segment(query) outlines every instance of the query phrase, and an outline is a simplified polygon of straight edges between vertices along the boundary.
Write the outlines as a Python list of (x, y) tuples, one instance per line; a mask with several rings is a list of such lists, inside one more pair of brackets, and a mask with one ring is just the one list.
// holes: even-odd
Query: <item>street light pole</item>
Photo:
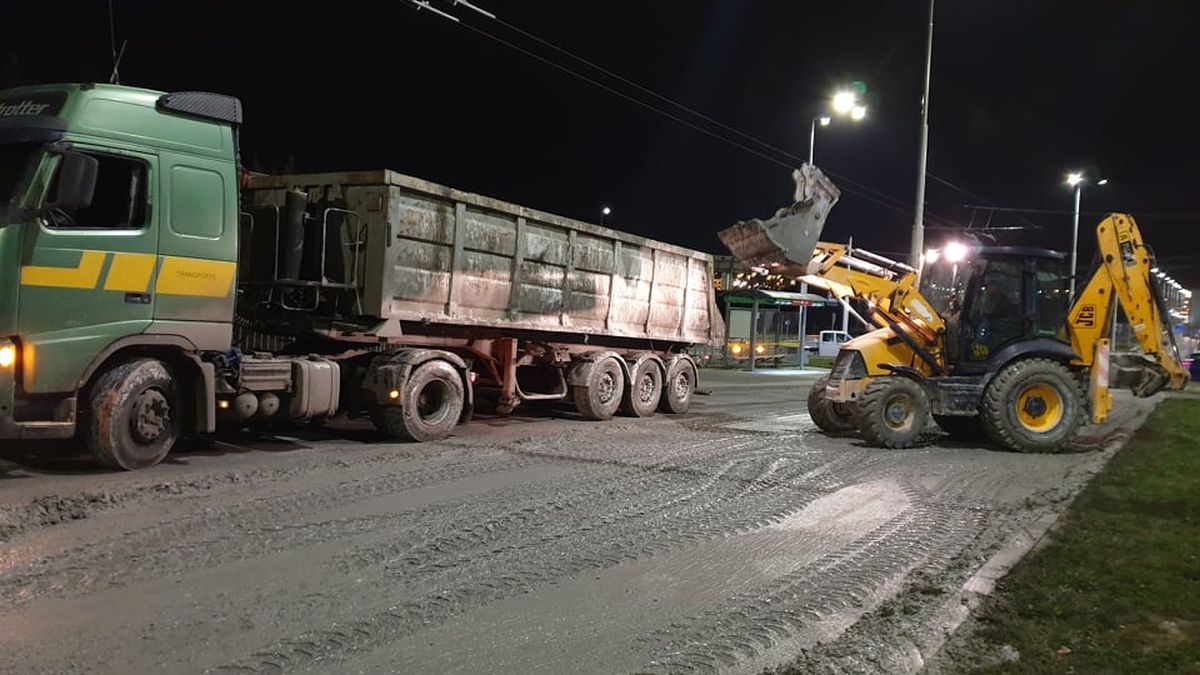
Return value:
[(815, 135), (817, 122), (817, 118), (814, 117), (811, 121), (810, 130), (810, 138), (808, 162), (809, 166), (814, 164), (815, 150)]
[(828, 126), (831, 122), (830, 116), (819, 116), (812, 119), (810, 127), (810, 139), (808, 164), (813, 165), (815, 154), (815, 134), (818, 123), (822, 126)]
[(910, 253), (910, 264), (919, 270), (924, 246), (923, 241), (923, 224), (926, 178), (928, 135), (928, 118), (933, 40), (934, 20), (934, 0), (929, 0), (929, 13), (921, 117), (921, 127), (919, 143), (918, 176)]
[(1080, 215), (1081, 197), (1083, 183), (1082, 179), (1075, 183), (1073, 222), (1072, 245), (1070, 263), (1069, 294), (1068, 302), (1073, 302), (1075, 298), (1077, 266), (1077, 257), (1078, 235)]

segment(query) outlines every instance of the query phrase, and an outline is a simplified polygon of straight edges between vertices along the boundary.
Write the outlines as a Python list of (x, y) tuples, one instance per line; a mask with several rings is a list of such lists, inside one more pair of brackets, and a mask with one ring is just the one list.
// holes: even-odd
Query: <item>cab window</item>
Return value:
[(1001, 346), (1024, 335), (1024, 314), (1022, 310), (1022, 262), (1016, 259), (1008, 260), (1001, 259), (989, 261), (967, 314), (967, 321), (969, 325), (967, 357), (971, 360), (985, 360)]
[[(97, 181), (92, 202), (88, 207), (79, 209), (51, 208), (47, 216), (49, 227), (56, 228), (136, 229), (145, 225), (147, 217), (147, 191), (148, 168), (145, 162), (136, 159), (96, 153), (86, 153), (98, 160)], [(52, 204), (56, 201), (57, 189), (57, 177), (51, 181), (47, 203)]]

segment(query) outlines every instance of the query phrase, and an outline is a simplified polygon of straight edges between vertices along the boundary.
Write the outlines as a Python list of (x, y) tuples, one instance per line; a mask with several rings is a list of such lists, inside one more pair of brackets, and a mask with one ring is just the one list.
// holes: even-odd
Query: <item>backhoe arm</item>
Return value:
[(1072, 306), (1069, 317), (1072, 345), (1082, 364), (1093, 370), (1093, 391), (1103, 390), (1100, 403), (1107, 403), (1108, 378), (1097, 382), (1096, 377), (1107, 371), (1107, 333), (1116, 314), (1116, 303), (1120, 304), (1145, 355), (1131, 360), (1120, 368), (1117, 379), (1128, 384), (1136, 396), (1149, 396), (1164, 388), (1183, 389), (1189, 378), (1181, 363), (1174, 341), (1164, 320), (1166, 312), (1151, 282), (1151, 270), (1154, 260), (1133, 217), (1127, 214), (1112, 214), (1098, 225), (1096, 231), (1100, 257), (1100, 265)]

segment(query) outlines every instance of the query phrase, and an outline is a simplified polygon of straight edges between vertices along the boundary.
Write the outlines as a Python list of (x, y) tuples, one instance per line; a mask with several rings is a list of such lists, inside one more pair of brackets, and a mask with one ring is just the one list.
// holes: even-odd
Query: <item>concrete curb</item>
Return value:
[[(912, 673), (920, 672), (938, 655), (962, 625), (994, 591), (996, 583), (1008, 573), (1027, 553), (1042, 542), (1077, 496), (1079, 492), (1041, 516), (1029, 525), (1021, 528), (1009, 538), (993, 556), (987, 560), (937, 612), (942, 630), (938, 636), (927, 639), (923, 655), (915, 643), (910, 645), (905, 650), (906, 671)], [(1098, 436), (1081, 438), (1076, 441), (1101, 446), (1102, 459), (1080, 487), (1080, 492), (1095, 474), (1104, 469), (1108, 462), (1142, 426), (1161, 400), (1148, 409), (1136, 412), (1121, 426)]]

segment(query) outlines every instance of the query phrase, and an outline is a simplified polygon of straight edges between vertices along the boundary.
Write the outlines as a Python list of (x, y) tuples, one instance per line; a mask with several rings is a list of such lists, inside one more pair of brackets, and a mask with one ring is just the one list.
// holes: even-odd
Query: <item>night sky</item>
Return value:
[[(237, 95), (245, 102), (244, 160), (264, 171), (390, 168), (433, 181), (593, 222), (603, 204), (611, 204), (610, 226), (721, 254), (716, 231), (742, 218), (768, 216), (792, 194), (788, 168), (677, 123), (464, 27), (411, 8), (406, 1), (326, 3), (114, 1), (117, 41), (129, 40), (120, 72), (122, 83), (165, 90), (205, 89)], [(1061, 184), (1067, 169), (1079, 167), (1110, 184), (1084, 190), (1081, 261), (1092, 259), (1092, 226), (1109, 209), (1133, 212), (1166, 271), (1187, 285), (1200, 287), (1200, 257), (1196, 253), (1200, 181), (1200, 82), (1195, 34), (1200, 6), (1193, 2), (941, 0), (937, 10), (931, 109), (930, 173), (963, 189), (930, 178), (927, 199), (930, 226), (1026, 226), (997, 234), (1001, 242), (1070, 248), (1071, 192)], [(754, 148), (788, 165), (807, 155), (809, 119), (823, 111), (834, 88), (856, 79), (868, 85), (869, 118), (858, 126), (841, 120), (817, 133), (816, 163), (885, 197), (836, 179), (846, 192), (824, 235), (899, 257), (907, 254), (915, 179), (926, 5), (923, 1), (811, 2), (773, 0), (537, 1), (477, 0), (507, 22), (777, 148)], [(6, 42), (0, 54), (0, 87), (57, 81), (107, 81), (111, 66), (107, 1), (5, 0), (0, 12)], [(663, 109), (666, 104), (583, 65), (506, 26), (458, 7), (464, 22)], [(754, 144), (674, 108), (674, 114), (745, 145)], [(972, 210), (965, 203), (1054, 211), (1037, 213)], [(951, 231), (930, 228), (926, 240), (935, 244)]]

